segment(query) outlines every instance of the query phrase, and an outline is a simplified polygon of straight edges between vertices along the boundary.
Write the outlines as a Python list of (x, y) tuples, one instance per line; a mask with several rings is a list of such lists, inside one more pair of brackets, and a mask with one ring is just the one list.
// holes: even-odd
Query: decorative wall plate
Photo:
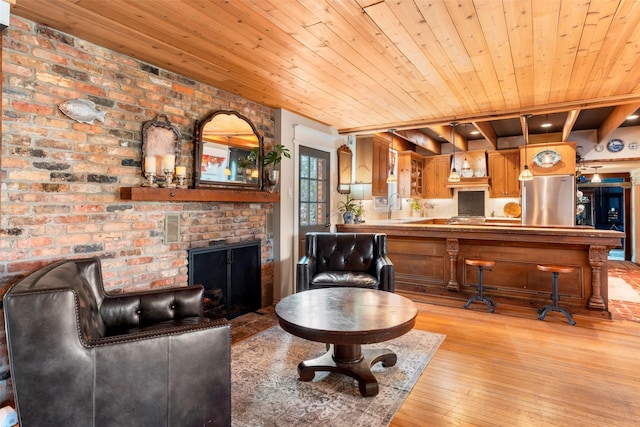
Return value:
[[(556, 150), (547, 149), (539, 152), (533, 157), (533, 161), (537, 166), (542, 167), (551, 167), (557, 164), (561, 159), (561, 155)], [(550, 156), (551, 164), (543, 164), (545, 156)]]
[(602, 152), (604, 149), (604, 145), (599, 143), (595, 146), (595, 151), (598, 152)]
[(636, 142), (631, 142), (630, 144), (629, 142), (628, 148), (631, 150), (636, 150), (638, 147), (638, 143)]
[(624, 147), (624, 143), (623, 140), (619, 139), (611, 139), (607, 144), (607, 148), (609, 152), (616, 153), (622, 151)]
[(624, 147), (624, 141), (616, 138), (617, 139), (612, 139), (611, 141), (607, 142), (607, 150), (611, 151), (613, 153), (617, 153), (621, 151)]

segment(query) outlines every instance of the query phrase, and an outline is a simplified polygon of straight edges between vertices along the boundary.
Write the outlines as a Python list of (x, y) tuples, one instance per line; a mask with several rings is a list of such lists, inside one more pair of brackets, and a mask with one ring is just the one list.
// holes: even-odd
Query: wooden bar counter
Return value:
[(396, 291), (417, 301), (431, 301), (434, 297), (445, 299), (451, 304), (459, 302), (461, 307), (468, 298), (475, 293), (477, 284), (477, 269), (465, 265), (466, 258), (493, 260), (497, 264), (483, 275), (485, 291), (498, 305), (498, 311), (501, 304), (530, 307), (538, 309), (550, 302), (552, 282), (551, 275), (537, 270), (537, 264), (564, 265), (574, 267), (574, 271), (561, 277), (559, 283), (560, 304), (573, 313), (610, 318), (608, 307), (608, 251), (620, 246), (624, 233), (616, 231), (576, 227), (531, 227), (518, 224), (433, 224), (429, 221), (397, 222), (392, 220), (358, 224), (339, 224), (336, 230), (340, 232), (387, 233), (389, 257), (394, 264)]

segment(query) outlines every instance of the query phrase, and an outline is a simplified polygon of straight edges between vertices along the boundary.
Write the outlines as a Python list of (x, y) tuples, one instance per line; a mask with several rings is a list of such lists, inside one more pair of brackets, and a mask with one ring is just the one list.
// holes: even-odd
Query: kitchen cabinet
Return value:
[(453, 194), (451, 189), (447, 187), (450, 170), (450, 155), (437, 155), (424, 158), (423, 198), (452, 198)]
[(389, 165), (389, 141), (379, 136), (368, 136), (358, 137), (356, 141), (356, 177), (355, 182), (360, 183), (371, 184), (372, 188), (372, 196), (387, 196), (388, 190), (387, 180)]
[(511, 197), (520, 197), (520, 183), (519, 179), (520, 169), (520, 155), (518, 149), (493, 151), (488, 153), (488, 162), (489, 176), (491, 180), (491, 184), (489, 194), (490, 198)]
[(409, 150), (398, 153), (398, 191), (405, 197), (423, 197), (424, 167), (424, 157), (414, 151)]

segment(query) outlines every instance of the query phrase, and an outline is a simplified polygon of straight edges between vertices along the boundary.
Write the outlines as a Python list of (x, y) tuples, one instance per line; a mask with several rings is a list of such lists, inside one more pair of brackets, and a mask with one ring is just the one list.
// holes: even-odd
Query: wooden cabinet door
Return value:
[(387, 196), (388, 188), (387, 179), (389, 166), (389, 142), (377, 136), (364, 136), (357, 138), (356, 145), (356, 159), (355, 182), (359, 183), (372, 184), (372, 196)]
[(373, 138), (372, 169), (372, 196), (387, 196), (388, 192), (388, 186), (387, 181), (389, 165), (389, 142), (377, 138)]
[(447, 186), (447, 181), (449, 173), (450, 161), (450, 157), (446, 155), (425, 158), (424, 161), (423, 196), (426, 198), (452, 198), (452, 191)]
[(424, 172), (424, 157), (413, 151), (408, 150), (400, 152), (398, 162), (399, 170), (398, 175), (398, 189), (403, 197), (414, 197), (421, 198), (424, 194), (423, 182)]
[(520, 161), (519, 156), (519, 152), (516, 148), (515, 150), (508, 150), (492, 152), (488, 153), (489, 173), (489, 177), (491, 178), (490, 197), (494, 198), (503, 197), (520, 197), (520, 183), (518, 179), (520, 171), (519, 166)]

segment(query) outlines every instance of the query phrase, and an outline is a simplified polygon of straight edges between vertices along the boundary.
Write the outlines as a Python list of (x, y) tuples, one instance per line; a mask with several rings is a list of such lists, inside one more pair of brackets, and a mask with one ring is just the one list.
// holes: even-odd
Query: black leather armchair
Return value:
[(230, 327), (226, 320), (212, 320), (202, 315), (202, 287), (194, 286), (147, 292), (106, 295), (103, 288), (100, 262), (96, 257), (55, 263), (28, 276), (12, 287), (4, 297), (5, 323), (13, 388), (21, 427), (64, 426), (170, 426), (230, 426)]
[(305, 241), (305, 255), (297, 262), (296, 277), (297, 291), (328, 287), (336, 287), (340, 286), (368, 288), (394, 292), (394, 267), (387, 255), (386, 234), (360, 233), (328, 233), (307, 233)]

